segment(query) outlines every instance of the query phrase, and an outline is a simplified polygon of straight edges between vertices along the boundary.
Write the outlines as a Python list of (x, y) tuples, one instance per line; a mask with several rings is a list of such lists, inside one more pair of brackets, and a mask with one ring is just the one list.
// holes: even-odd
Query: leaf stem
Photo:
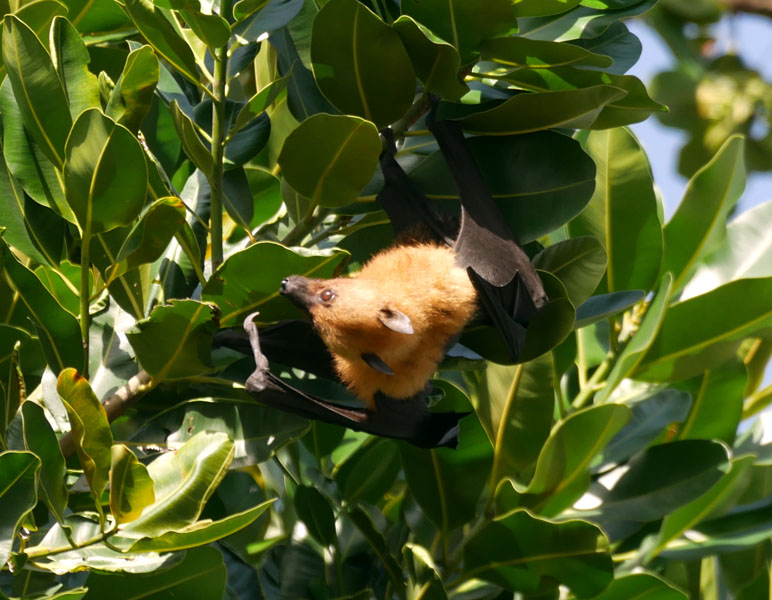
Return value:
[(70, 551), (78, 550), (97, 543), (104, 542), (110, 537), (117, 533), (117, 525), (110, 530), (88, 539), (82, 542), (76, 543), (72, 545), (61, 546), (52, 548), (46, 547), (39, 550), (29, 550), (25, 552), (28, 559), (35, 559), (63, 553)]
[[(210, 237), (211, 243), (211, 268), (213, 273), (223, 261), (223, 184), (226, 119), (225, 114), (228, 54), (228, 42), (223, 46), (214, 50), (213, 114), (211, 151), (213, 163), (211, 190)], [(228, 20), (231, 12), (231, 0), (221, 0), (220, 9), (220, 16)]]
[(574, 400), (572, 404), (574, 409), (582, 408), (599, 388), (599, 384), (607, 374), (613, 364), (616, 355), (610, 354), (597, 367), (590, 378)]
[(284, 238), (281, 243), (287, 246), (297, 245), (320, 223), (328, 216), (330, 209), (326, 208), (321, 209), (314, 215), (317, 205), (311, 205), (304, 216)]

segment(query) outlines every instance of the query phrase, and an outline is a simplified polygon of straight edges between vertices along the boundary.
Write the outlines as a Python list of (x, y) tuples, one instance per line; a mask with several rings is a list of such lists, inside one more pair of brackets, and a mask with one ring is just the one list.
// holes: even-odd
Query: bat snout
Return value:
[(309, 280), (303, 276), (293, 275), (283, 279), (280, 288), (280, 294), (284, 296), (294, 304), (300, 308), (307, 310), (311, 303), (311, 296), (308, 284)]

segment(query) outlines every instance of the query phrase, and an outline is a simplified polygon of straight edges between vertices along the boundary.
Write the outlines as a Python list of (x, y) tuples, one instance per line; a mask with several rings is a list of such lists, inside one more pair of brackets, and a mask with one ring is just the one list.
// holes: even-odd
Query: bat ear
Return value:
[(387, 308), (382, 308), (378, 314), (378, 318), (381, 323), (390, 329), (399, 333), (408, 334), (413, 334), (414, 332), (410, 318), (399, 310)]

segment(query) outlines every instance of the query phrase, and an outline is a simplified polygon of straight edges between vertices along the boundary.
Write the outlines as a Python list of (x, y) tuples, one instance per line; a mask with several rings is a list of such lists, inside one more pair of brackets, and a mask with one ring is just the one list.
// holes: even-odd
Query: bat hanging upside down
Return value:
[(424, 391), (427, 382), (435, 371), (451, 339), (458, 334), (476, 312), (476, 292), (465, 270), (456, 265), (454, 249), (436, 244), (395, 245), (377, 254), (354, 276), (331, 279), (311, 279), (295, 275), (282, 280), (281, 293), (309, 314), (316, 329), (331, 353), (340, 379), (371, 408), (375, 408), (374, 397), (377, 392), (396, 399), (410, 398)]

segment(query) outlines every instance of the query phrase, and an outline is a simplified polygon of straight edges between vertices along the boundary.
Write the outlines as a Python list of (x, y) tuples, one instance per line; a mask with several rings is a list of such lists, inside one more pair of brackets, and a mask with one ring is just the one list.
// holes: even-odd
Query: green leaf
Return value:
[(202, 171), (210, 182), (213, 177), (213, 165), (211, 153), (199, 137), (196, 131), (196, 127), (190, 117), (183, 112), (179, 106), (176, 99), (169, 106), (174, 125), (180, 139), (184, 152), (196, 166)]
[(492, 461), (491, 444), (479, 422), (472, 415), (459, 423), (459, 449), (438, 448), (429, 450), (420, 449), (408, 444), (400, 444), (399, 448), (408, 489), (426, 516), (444, 536), (473, 519), (476, 513), (481, 492), (489, 476)]
[(335, 528), (335, 517), (329, 504), (323, 495), (314, 488), (301, 485), (295, 490), (294, 503), (296, 513), (314, 539), (324, 546), (329, 546), (335, 542), (337, 536)]
[(377, 502), (391, 487), (400, 470), (400, 462), (398, 450), (395, 442), (385, 439), (380, 439), (373, 443), (362, 447), (349, 458), (340, 468), (335, 476), (338, 487), (349, 504), (354, 505), (361, 500), (372, 503)]
[(674, 289), (679, 292), (694, 271), (698, 262), (716, 248), (724, 238), (726, 219), (745, 187), (744, 140), (739, 136), (732, 136), (722, 146), (712, 159), (692, 177), (682, 200), (675, 213), (664, 229), (665, 248), (662, 267), (664, 271), (671, 271), (675, 278)]
[(60, 448), (58, 440), (45, 415), (42, 407), (36, 403), (29, 400), (22, 403), (21, 409), (25, 448), (39, 457), (41, 462), (40, 479), (40, 495), (53, 514), (57, 521), (62, 522), (67, 505), (68, 495), (65, 485), (65, 478), (66, 472), (65, 461)]
[(30, 452), (7, 451), (0, 454), (0, 566), (4, 566), (10, 555), (15, 541), (16, 532), (24, 516), (34, 508), (37, 502), (37, 474), (40, 467), (40, 459)]
[(108, 482), (111, 460), (111, 448), (113, 440), (105, 409), (93, 392), (87, 380), (74, 369), (70, 368), (61, 372), (57, 380), (57, 392), (65, 404), (72, 429), (72, 439), (85, 475), (97, 503)]
[(687, 596), (664, 580), (654, 575), (647, 573), (624, 574), (614, 579), (606, 589), (597, 596), (593, 596), (591, 600), (613, 600), (636, 599), (667, 600), (687, 600)]
[[(542, 69), (558, 67), (568, 65), (602, 67), (609, 67), (613, 62), (609, 57), (597, 54), (571, 44), (529, 39), (522, 37), (502, 37), (488, 40), (481, 46), (481, 58), (508, 66), (529, 67), (523, 71), (530, 74), (530, 69)], [(508, 76), (517, 75), (519, 71), (515, 71)]]
[(515, 0), (514, 7), (517, 17), (535, 17), (561, 14), (570, 10), (578, 5), (581, 0)]
[(494, 449), (494, 463), (491, 478), (494, 487), (502, 477), (516, 477), (532, 466), (549, 434), (553, 419), (554, 394), (552, 388), (552, 367), (550, 357), (544, 356), (530, 362), (514, 366), (506, 366), (488, 363), (484, 371), (474, 371), (467, 375), (475, 381), (472, 401), (477, 415)]
[(678, 439), (712, 439), (721, 440), (731, 445), (734, 441), (743, 410), (743, 400), (748, 377), (745, 366), (741, 360), (732, 360), (716, 368), (706, 371), (694, 381), (694, 385), (689, 387), (693, 397), (692, 407), (678, 434)]
[(80, 34), (70, 22), (65, 17), (56, 17), (53, 21), (51, 32), (51, 55), (52, 61), (59, 75), (67, 97), (70, 114), (73, 121), (83, 111), (90, 108), (101, 108), (98, 84), (96, 76), (87, 69), (91, 59), (85, 44), (81, 38)]
[(43, 45), (47, 40), (52, 20), (59, 16), (68, 14), (68, 4), (55, 0), (34, 0), (21, 6), (17, 3), (18, 9), (14, 11), (14, 16), (25, 23), (36, 35)]
[(657, 292), (648, 308), (644, 317), (635, 333), (622, 352), (615, 361), (611, 371), (608, 376), (605, 387), (595, 395), (595, 403), (604, 402), (624, 378), (633, 372), (658, 334), (668, 307), (673, 289), (672, 284), (673, 279), (671, 273), (666, 273), (663, 277)]
[(572, 235), (591, 235), (601, 240), (608, 255), (607, 283), (609, 292), (638, 289), (647, 290), (652, 288), (659, 274), (663, 242), (651, 172), (646, 155), (634, 135), (627, 129), (616, 128), (610, 130), (590, 132), (585, 147), (598, 166), (595, 193), (588, 206), (580, 216), (568, 225)]
[(741, 213), (729, 223), (726, 229), (726, 237), (718, 247), (701, 261), (697, 269), (684, 288), (681, 298), (683, 300), (703, 294), (731, 281), (746, 278), (772, 277), (772, 201), (761, 204)]
[(172, 300), (168, 305), (155, 306), (149, 318), (137, 322), (126, 334), (140, 364), (155, 380), (176, 379), (211, 372), (214, 367), (211, 357), (212, 341), (218, 326), (215, 308), (211, 305), (193, 300)]
[(414, 543), (406, 543), (403, 548), (404, 561), (407, 567), (409, 581), (407, 590), (408, 596), (412, 600), (447, 600), (447, 594), (443, 585), (442, 576), (429, 551), (424, 547)]
[(589, 467), (593, 459), (631, 418), (630, 409), (620, 404), (606, 404), (591, 407), (574, 412), (556, 426), (545, 443), (539, 456), (533, 477), (524, 492), (523, 503), (537, 508), (541, 514), (555, 515), (573, 504), (586, 490), (590, 482)]
[[(471, 137), (466, 139), (467, 145), (482, 176), (509, 226), (521, 243), (527, 243), (551, 232), (579, 214), (592, 196), (595, 177), (595, 165), (574, 139), (550, 131), (515, 136)], [(442, 155), (438, 150), (409, 171), (410, 178), (422, 192), (432, 199), (458, 201), (458, 192)]]
[(484, 109), (467, 116), (461, 115), (454, 117), (448, 108), (446, 114), (439, 113), (442, 118), (457, 118), (466, 132), (471, 133), (495, 135), (506, 135), (519, 134), (560, 127), (578, 129), (591, 127), (603, 109), (610, 103), (624, 97), (627, 92), (608, 85), (595, 85), (590, 87), (575, 90), (526, 93), (519, 94), (492, 108)]
[(311, 57), (314, 76), (322, 93), (342, 112), (358, 116), (373, 122), (377, 128), (381, 128), (401, 118), (410, 106), (415, 94), (415, 73), (407, 53), (397, 33), (362, 4), (354, 0), (330, 0), (320, 11), (314, 20), (311, 42)]
[(574, 40), (569, 43), (600, 54), (610, 56), (614, 61), (613, 65), (606, 70), (611, 73), (624, 74), (639, 60), (642, 50), (642, 45), (638, 38), (632, 33), (628, 29), (622, 21), (615, 21), (602, 33), (594, 38)]
[(279, 96), (286, 88), (291, 75), (291, 74), (273, 80), (262, 88), (244, 104), (238, 114), (232, 130), (234, 132), (240, 130), (266, 110), (271, 105), (276, 101)]
[(463, 64), (471, 62), (481, 45), (486, 39), (500, 36), (506, 34), (515, 28), (517, 24), (512, 4), (506, 0), (483, 0), (473, 3), (456, 0), (443, 1), (439, 0), (405, 0), (401, 5), (402, 13), (408, 15), (446, 41), (452, 44), (458, 50)]
[(223, 47), (227, 44), (231, 31), (228, 21), (218, 14), (203, 14), (198, 0), (173, 0), (169, 3), (173, 9), (178, 10), (185, 21), (198, 38), (205, 43), (210, 50)]
[(162, 454), (148, 465), (148, 471), (153, 481), (156, 502), (146, 508), (140, 517), (122, 527), (121, 535), (127, 537), (149, 537), (154, 538), (171, 531), (179, 531), (196, 522), (207, 501), (227, 471), (233, 457), (234, 450), (233, 443), (225, 434), (202, 432), (192, 438), (178, 450)]
[(404, 586), (402, 568), (395, 559), (386, 543), (385, 539), (375, 527), (369, 516), (360, 507), (355, 507), (345, 514), (355, 525), (357, 529), (367, 542), (383, 564), (392, 586), (396, 586), (395, 589), (400, 589)]
[(662, 523), (653, 553), (655, 555), (662, 551), (670, 541), (675, 539), (715, 513), (738, 493), (738, 489), (748, 484), (743, 479), (754, 460), (754, 456), (743, 456), (733, 460), (723, 468), (724, 474), (708, 491), (696, 499), (666, 515)]
[(557, 522), (534, 516), (524, 510), (515, 510), (484, 525), (464, 546), (464, 579), (478, 578), (488, 580), (509, 590), (531, 593), (551, 591), (556, 592), (559, 584), (567, 586), (578, 598), (600, 593), (613, 579), (613, 566), (602, 532), (597, 526), (582, 520), (568, 520)]
[(13, 290), (18, 292), (20, 300), (32, 316), (38, 337), (49, 367), (56, 373), (67, 367), (83, 368), (84, 356), (78, 320), (58, 303), (36, 276), (13, 256), (5, 242), (0, 240), (0, 254), (7, 281)]
[[(276, 499), (271, 499), (251, 508), (216, 521), (203, 520), (178, 531), (168, 532), (160, 536), (143, 538), (138, 541), (133, 541), (130, 547), (130, 552), (167, 552), (190, 548), (211, 543), (237, 532), (251, 524), (270, 507)], [(117, 544), (122, 545), (122, 541), (118, 539)]]
[(75, 216), (67, 204), (57, 170), (27, 133), (24, 126), (22, 114), (12, 88), (10, 81), (7, 77), (0, 87), (0, 110), (2, 110), (3, 134), (3, 152), (8, 169), (12, 176), (19, 181), (27, 194), (37, 203), (52, 210), (72, 223), (76, 222)]
[(692, 377), (718, 365), (733, 357), (742, 339), (772, 325), (772, 308), (767, 300), (772, 296), (772, 277), (731, 282), (708, 293), (673, 305), (667, 311), (658, 334), (634, 373), (634, 377), (650, 381), (675, 380)]
[(80, 114), (73, 126), (67, 141), (65, 152), (64, 177), (66, 198), (77, 218), (83, 232), (97, 233), (128, 225), (138, 216), (146, 199), (147, 179), (147, 167), (142, 149), (136, 138), (125, 128), (104, 115), (97, 109), (89, 109)]
[(539, 275), (550, 300), (549, 304), (539, 311), (530, 321), (527, 329), (525, 342), (518, 358), (520, 362), (529, 361), (555, 348), (562, 343), (575, 327), (575, 319), (576, 315), (574, 307), (568, 299), (566, 289), (558, 278), (542, 270)]
[(154, 503), (153, 482), (148, 473), (147, 467), (138, 461), (136, 455), (124, 444), (114, 444), (111, 449), (110, 492), (110, 509), (117, 525), (131, 521), (139, 517), (144, 509)]
[(362, 189), (370, 180), (378, 163), (381, 145), (377, 129), (368, 121), (352, 116), (319, 114), (310, 117), (301, 123), (286, 139), (278, 159), (284, 178), (292, 188), (307, 198), (313, 206), (336, 207), (344, 206), (354, 202)]
[(532, 261), (535, 268), (548, 271), (560, 279), (566, 288), (569, 299), (574, 306), (578, 306), (592, 295), (605, 273), (607, 260), (605, 251), (596, 237), (582, 236), (563, 241), (548, 247), (535, 256)]
[(109, 271), (108, 282), (126, 272), (143, 264), (152, 263), (161, 256), (171, 240), (183, 226), (185, 219), (185, 208), (181, 200), (176, 197), (166, 197), (160, 199), (148, 206), (140, 220), (132, 229), (126, 238), (115, 260), (113, 268)]
[(604, 294), (593, 296), (589, 298), (576, 309), (576, 317), (575, 328), (580, 329), (630, 308), (645, 298), (644, 291), (636, 290), (631, 291), (615, 292), (608, 294)]
[[(202, 299), (216, 304), (221, 310), (220, 322), (223, 327), (238, 325), (247, 314), (259, 310), (262, 323), (298, 317), (300, 313), (285, 299), (279, 297), (279, 289), (282, 279), (292, 274), (323, 278), (335, 276), (348, 254), (338, 250), (312, 251), (300, 248), (292, 249), (273, 242), (258, 242), (241, 251), (233, 253), (218, 269), (215, 275), (208, 280), (202, 291)], [(255, 271), (255, 265), (263, 265), (259, 270)]]
[(502, 80), (524, 89), (539, 92), (582, 89), (597, 85), (606, 85), (624, 90), (628, 94), (606, 104), (592, 125), (592, 129), (603, 129), (631, 124), (644, 120), (653, 112), (665, 111), (666, 107), (650, 98), (643, 83), (637, 77), (626, 75), (616, 75), (603, 71), (560, 66), (548, 69), (518, 69), (504, 76)]
[(407, 15), (402, 15), (391, 25), (400, 37), (409, 55), (418, 78), (423, 82), (425, 91), (436, 94), (443, 98), (456, 101), (469, 91), (468, 86), (459, 78), (460, 60), (458, 52), (453, 46), (437, 38), (427, 29)]
[(34, 33), (28, 26), (13, 15), (7, 15), (4, 20), (2, 42), (3, 57), (25, 127), (47, 158), (58, 168), (63, 167), (65, 143), (72, 123), (64, 90), (58, 75), (47, 52)]
[(653, 446), (635, 456), (622, 467), (620, 472), (612, 471), (608, 473), (614, 483), (594, 487), (592, 491), (600, 506), (596, 509), (582, 512), (601, 525), (612, 540), (638, 529), (641, 524), (659, 519), (707, 492), (724, 474), (723, 466), (728, 462), (727, 448), (722, 444), (705, 440), (684, 440)]
[(131, 133), (136, 134), (145, 116), (150, 109), (154, 97), (154, 93), (160, 77), (160, 69), (158, 60), (150, 46), (142, 46), (128, 55), (123, 71), (114, 88), (106, 108), (106, 114), (111, 118), (128, 129)]
[(220, 551), (213, 547), (201, 547), (188, 550), (181, 562), (169, 568), (156, 570), (149, 573), (131, 574), (110, 574), (97, 571), (90, 574), (88, 580), (88, 592), (84, 600), (96, 600), (109, 597), (115, 600), (132, 600), (144, 595), (156, 598), (195, 598), (199, 600), (220, 600), (225, 592), (227, 572)]
[(142, 35), (159, 55), (171, 64), (178, 71), (195, 84), (199, 84), (199, 77), (194, 53), (186, 42), (166, 19), (161, 10), (149, 0), (125, 0), (122, 7)]

